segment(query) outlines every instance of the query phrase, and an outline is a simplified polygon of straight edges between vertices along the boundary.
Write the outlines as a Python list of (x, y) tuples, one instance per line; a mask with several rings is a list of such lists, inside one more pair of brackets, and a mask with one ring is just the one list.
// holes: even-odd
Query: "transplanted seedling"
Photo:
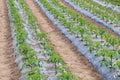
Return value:
[(64, 62), (61, 57), (57, 52), (56, 54), (55, 54), (48, 59), (48, 62), (51, 62), (55, 64), (55, 65), (56, 75), (57, 73), (57, 63), (63, 63)]
[(27, 80), (48, 80), (44, 77), (46, 76), (44, 76), (40, 73), (40, 69), (36, 68), (33, 68), (28, 72), (25, 73), (29, 75), (28, 76), (26, 79)]

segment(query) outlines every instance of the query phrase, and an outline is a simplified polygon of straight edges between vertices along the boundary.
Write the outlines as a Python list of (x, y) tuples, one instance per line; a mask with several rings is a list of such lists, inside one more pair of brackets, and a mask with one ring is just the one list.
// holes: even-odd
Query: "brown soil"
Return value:
[(103, 80), (100, 74), (94, 69), (92, 65), (83, 55), (79, 53), (73, 44), (58, 30), (54, 24), (53, 26), (53, 24), (46, 16), (41, 9), (37, 4), (37, 3), (34, 2), (34, 0), (26, 0), (26, 2), (36, 18), (37, 19), (41, 30), (48, 33), (49, 34), (51, 43), (54, 45), (56, 51), (59, 52), (66, 64), (66, 65), (70, 67), (70, 71), (78, 75), (84, 80)]
[(99, 23), (87, 16), (81, 13), (75, 9), (73, 9), (75, 8), (63, 0), (59, 0), (61, 4), (62, 4), (67, 7), (68, 7), (74, 11), (75, 11), (80, 14), (85, 18), (91, 22), (92, 23), (99, 27), (103, 27), (102, 28), (107, 30), (111, 33), (116, 36), (120, 39), (120, 36), (110, 29), (103, 25)]
[(10, 27), (7, 11), (7, 6), (5, 2), (7, 1), (5, 0), (0, 0), (0, 80), (18, 80), (19, 75), (19, 71), (16, 64), (15, 63), (14, 59), (12, 53), (13, 55), (12, 40), (11, 35), (10, 31), (11, 33)]

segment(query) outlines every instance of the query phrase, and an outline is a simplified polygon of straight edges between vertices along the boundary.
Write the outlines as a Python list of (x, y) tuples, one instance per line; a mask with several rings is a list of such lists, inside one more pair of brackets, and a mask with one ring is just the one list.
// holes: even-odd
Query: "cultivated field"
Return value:
[(120, 80), (120, 0), (0, 0), (0, 80)]

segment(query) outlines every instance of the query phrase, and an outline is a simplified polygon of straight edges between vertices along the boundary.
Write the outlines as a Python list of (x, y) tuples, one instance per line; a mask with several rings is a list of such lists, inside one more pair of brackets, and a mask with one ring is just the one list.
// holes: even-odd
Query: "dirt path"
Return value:
[(27, 3), (30, 8), (37, 19), (41, 29), (42, 30), (48, 33), (49, 33), (51, 43), (54, 45), (56, 51), (59, 52), (63, 59), (67, 65), (68, 66), (70, 67), (70, 71), (78, 75), (84, 80), (102, 80), (102, 78), (98, 73), (88, 61), (85, 57), (81, 55), (69, 40), (57, 29), (55, 25), (51, 24), (53, 23), (49, 21), (51, 20), (48, 20), (48, 19), (39, 7), (34, 1), (35, 0), (26, 0)]
[(14, 61), (12, 54), (13, 53), (12, 42), (11, 33), (9, 32), (11, 32), (8, 19), (7, 11), (7, 7), (5, 2), (7, 1), (5, 0), (0, 0), (0, 80), (18, 80), (19, 75), (19, 71)]
[(111, 33), (116, 36), (120, 39), (120, 36), (110, 29), (103, 25), (99, 23), (87, 16), (81, 13), (75, 9), (73, 9), (75, 8), (63, 0), (59, 0), (61, 4), (62, 4), (67, 7), (68, 7), (73, 10), (80, 14), (85, 18), (91, 22), (91, 23), (95, 24), (95, 25), (103, 28), (107, 30)]

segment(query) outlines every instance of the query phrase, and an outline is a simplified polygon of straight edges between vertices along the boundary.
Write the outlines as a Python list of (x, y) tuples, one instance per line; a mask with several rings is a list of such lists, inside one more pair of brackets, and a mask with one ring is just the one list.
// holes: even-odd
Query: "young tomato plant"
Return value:
[(61, 57), (57, 52), (56, 54), (55, 54), (48, 59), (48, 62), (51, 62), (55, 64), (55, 65), (56, 75), (57, 73), (57, 63), (63, 63), (63, 61)]

